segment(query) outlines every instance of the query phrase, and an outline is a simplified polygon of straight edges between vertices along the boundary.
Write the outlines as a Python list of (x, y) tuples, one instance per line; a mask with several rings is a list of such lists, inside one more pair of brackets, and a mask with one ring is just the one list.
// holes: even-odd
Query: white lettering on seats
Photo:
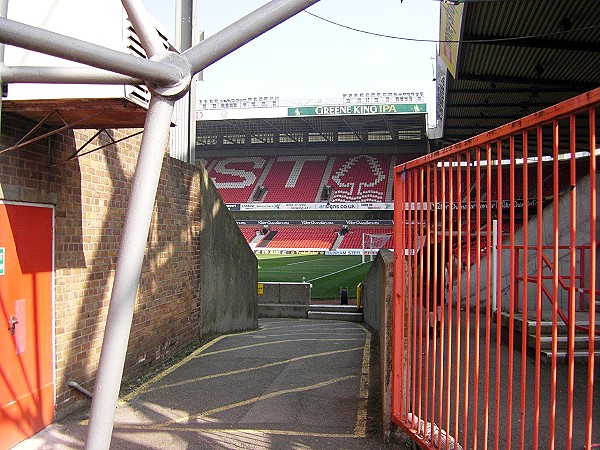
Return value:
[(223, 175), (228, 175), (235, 178), (239, 178), (240, 181), (219, 182), (215, 177), (212, 177), (214, 184), (217, 189), (240, 189), (248, 187), (256, 182), (257, 177), (255, 173), (241, 168), (229, 167), (237, 165), (242, 167), (250, 163), (253, 169), (262, 169), (265, 164), (265, 159), (260, 157), (231, 157), (219, 161), (215, 166), (213, 170), (217, 173)]
[[(373, 156), (367, 155), (359, 155), (351, 158), (330, 178), (339, 186), (337, 187), (346, 188), (341, 190), (335, 189), (334, 200), (337, 198), (344, 201), (383, 201), (384, 193), (379, 190), (365, 188), (373, 188), (386, 179), (385, 172), (381, 167), (380, 163)], [(367, 174), (357, 174), (360, 176), (352, 176), (351, 170), (360, 163), (361, 158), (367, 163), (371, 173)]]
[(282, 156), (277, 158), (277, 162), (287, 162), (291, 161), (295, 163), (286, 182), (285, 188), (294, 188), (296, 185), (304, 165), (308, 161), (322, 161), (326, 160), (326, 156)]

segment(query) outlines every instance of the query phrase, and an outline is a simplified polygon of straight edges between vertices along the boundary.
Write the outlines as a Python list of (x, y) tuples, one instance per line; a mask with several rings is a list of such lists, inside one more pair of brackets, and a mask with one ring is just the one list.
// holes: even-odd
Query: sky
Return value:
[[(277, 96), (283, 101), (318, 99), (341, 99), (343, 94), (375, 92), (423, 92), (430, 112), (430, 124), (435, 110), (434, 60), (437, 49), (435, 42), (424, 43), (369, 35), (337, 26), (302, 12), (218, 61), (204, 71), (204, 80), (198, 83), (197, 99), (222, 99), (267, 96)], [(436, 0), (322, 0), (309, 8), (309, 12), (338, 23), (357, 29), (396, 37), (437, 41), (439, 34), (439, 16), (440, 2)], [(197, 25), (208, 37), (267, 2), (266, 0), (197, 0)], [(165, 27), (170, 38), (174, 43), (175, 0), (143, 0), (146, 7)]]

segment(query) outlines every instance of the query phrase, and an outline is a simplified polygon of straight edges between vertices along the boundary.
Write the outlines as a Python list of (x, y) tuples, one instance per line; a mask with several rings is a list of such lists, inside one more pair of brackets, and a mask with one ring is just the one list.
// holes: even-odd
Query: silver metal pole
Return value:
[[(0, 18), (7, 18), (8, 0), (0, 0)], [(5, 48), (4, 44), (0, 43), (0, 69), (4, 67), (4, 62)], [(2, 93), (0, 89), (0, 133), (1, 131), (1, 126), (2, 122), (1, 118), (2, 112)], [(0, 72), (0, 88), (5, 81), (2, 74), (1, 69)]]
[(136, 297), (158, 183), (167, 141), (174, 102), (153, 94), (146, 118), (140, 152), (132, 185), (132, 190), (126, 214), (114, 282), (106, 324), (91, 410), (85, 450), (108, 449), (110, 445), (115, 413), (122, 376)]
[(184, 51), (192, 47), (193, 43), (193, 29), (195, 29), (194, 17), (195, 4), (195, 0), (176, 0), (176, 45), (180, 52)]
[[(195, 135), (196, 131), (195, 112), (195, 97), (197, 76), (194, 76), (191, 81), (190, 88), (186, 96), (179, 100), (175, 107), (175, 113), (174, 120), (177, 125), (171, 129), (171, 134), (172, 138), (170, 142), (172, 150), (171, 154), (183, 159), (188, 163), (193, 164), (195, 160)], [(176, 0), (176, 11), (175, 45), (180, 52), (188, 49), (199, 42), (194, 42), (195, 18), (196, 0)]]
[(205, 68), (279, 24), (319, 1), (320, 0), (272, 0), (272, 1), (218, 32), (192, 48), (183, 52), (182, 56), (191, 64), (193, 74), (197, 73)]
[(88, 65), (94, 67), (111, 71), (152, 82), (161, 85), (171, 85), (181, 80), (185, 75), (179, 67), (150, 60), (128, 54), (84, 41), (17, 22), (4, 18), (0, 18), (0, 42), (7, 44)]
[(130, 77), (90, 67), (66, 67), (16, 66), (0, 66), (0, 75), (4, 83), (50, 83), (54, 84), (58, 83), (69, 84), (109, 84), (124, 85), (122, 84), (135, 85), (144, 84), (143, 80)]
[(139, 38), (146, 53), (149, 58), (159, 53), (166, 51), (163, 42), (159, 36), (157, 31), (153, 24), (152, 18), (141, 0), (121, 0), (123, 6), (126, 11), (129, 18), (133, 25), (136, 34)]

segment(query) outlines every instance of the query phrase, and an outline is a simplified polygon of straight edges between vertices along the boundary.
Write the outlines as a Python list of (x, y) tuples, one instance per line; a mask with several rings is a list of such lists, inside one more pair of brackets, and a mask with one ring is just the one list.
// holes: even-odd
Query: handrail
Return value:
[[(557, 313), (565, 325), (569, 326), (569, 318), (558, 304), (551, 294), (546, 286), (542, 283), (541, 289), (550, 303), (555, 304), (556, 302)], [(537, 284), (537, 276), (526, 276), (515, 274), (515, 281), (521, 280)], [(542, 260), (550, 271), (554, 274), (555, 268), (545, 253), (542, 252), (541, 256)], [(589, 249), (589, 246), (584, 246), (580, 245), (573, 248), (569, 246), (558, 246), (558, 250), (571, 250), (584, 251)], [(558, 274), (558, 281), (559, 285), (563, 290), (568, 291), (572, 288), (566, 284), (562, 275)], [(575, 324), (575, 329), (582, 332), (589, 333), (591, 327)], [(520, 250), (525, 250), (525, 247), (521, 245), (515, 245), (516, 256), (515, 259), (519, 262), (518, 254)], [(573, 288), (579, 293), (591, 293), (591, 289), (580, 288), (576, 286)], [(553, 275), (541, 275), (542, 280), (554, 279)], [(541, 246), (541, 250), (551, 250), (555, 248), (554, 246)], [(527, 250), (538, 250), (537, 245), (527, 246)], [(584, 279), (583, 275), (576, 275), (573, 277), (577, 280)], [(596, 296), (600, 296), (600, 290), (594, 290)], [(594, 334), (600, 336), (600, 330), (595, 330)], [(573, 312), (569, 311), (569, 315)]]

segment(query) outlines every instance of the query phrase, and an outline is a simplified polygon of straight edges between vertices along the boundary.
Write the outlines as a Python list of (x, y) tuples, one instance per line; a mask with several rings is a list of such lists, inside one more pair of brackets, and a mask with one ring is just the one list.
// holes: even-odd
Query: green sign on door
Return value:
[(0, 275), (4, 275), (4, 262), (5, 248), (0, 248)]

